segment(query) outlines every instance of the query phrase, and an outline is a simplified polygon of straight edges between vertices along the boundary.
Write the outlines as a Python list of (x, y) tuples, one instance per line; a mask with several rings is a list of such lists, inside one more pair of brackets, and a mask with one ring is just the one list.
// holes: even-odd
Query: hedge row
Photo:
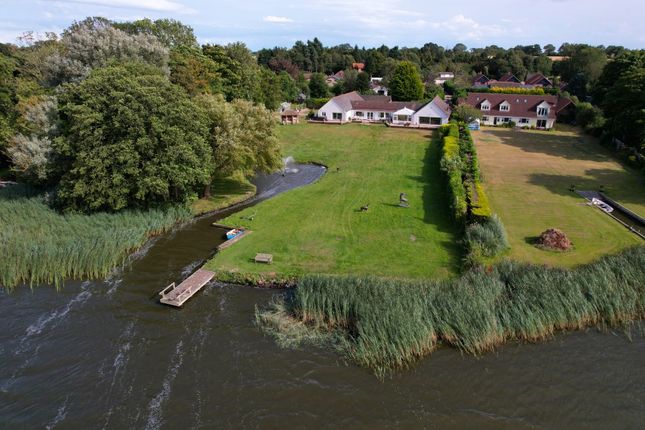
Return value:
[(472, 137), (468, 129), (462, 125), (452, 123), (441, 128), (442, 140), (442, 150), (441, 169), (446, 174), (450, 199), (454, 218), (462, 226), (472, 222), (485, 222), (492, 214), (489, 203), (480, 181), (480, 170), (476, 151)]
[(469, 205), (468, 210), (470, 222), (485, 222), (493, 215), (489, 203), (481, 182), (481, 178), (477, 152), (472, 137), (468, 128), (462, 125), (459, 127), (460, 137), (460, 149), (462, 157), (466, 164), (464, 177)]
[(463, 177), (464, 164), (459, 143), (459, 128), (457, 124), (452, 123), (441, 128), (442, 142), (442, 156), (440, 164), (442, 170), (446, 176), (447, 180), (449, 197), (454, 218), (460, 225), (464, 225), (467, 220), (468, 209), (467, 200), (467, 192), (464, 184)]
[(471, 266), (484, 263), (490, 258), (508, 248), (508, 244), (503, 226), (498, 218), (493, 216), (488, 199), (481, 183), (481, 177), (477, 153), (470, 131), (464, 124), (451, 123), (441, 129), (442, 143), (442, 150), (441, 169), (446, 175), (449, 195), (454, 218), (459, 225), (465, 228), (464, 244), (466, 249), (465, 264)]

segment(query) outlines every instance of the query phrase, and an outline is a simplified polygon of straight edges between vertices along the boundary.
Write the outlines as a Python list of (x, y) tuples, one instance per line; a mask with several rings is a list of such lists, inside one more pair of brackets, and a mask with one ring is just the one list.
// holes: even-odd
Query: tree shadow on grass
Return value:
[[(424, 155), (423, 168), (420, 176), (408, 175), (407, 177), (420, 183), (424, 186), (422, 196), (424, 213), (422, 222), (436, 226), (438, 231), (452, 234), (455, 240), (451, 242), (443, 241), (439, 243), (452, 254), (454, 263), (453, 270), (459, 271), (459, 262), (463, 256), (461, 248), (459, 244), (459, 229), (452, 218), (452, 213), (450, 207), (446, 181), (440, 169), (441, 148), (438, 135), (427, 135), (431, 141), (427, 147)], [(395, 203), (391, 206), (398, 206)]]
[(530, 132), (518, 130), (512, 130), (494, 129), (482, 131), (483, 136), (490, 135), (497, 137), (503, 144), (518, 148), (526, 152), (544, 154), (555, 157), (559, 157), (567, 159), (603, 162), (611, 158), (611, 153), (587, 136), (566, 136), (544, 131), (545, 132)]
[(568, 196), (572, 195), (571, 185), (577, 190), (601, 191), (621, 202), (645, 205), (645, 179), (641, 176), (629, 177), (630, 173), (624, 171), (608, 169), (587, 169), (584, 176), (578, 175), (563, 175), (539, 173), (534, 173), (529, 176), (529, 183), (543, 187), (555, 194)]

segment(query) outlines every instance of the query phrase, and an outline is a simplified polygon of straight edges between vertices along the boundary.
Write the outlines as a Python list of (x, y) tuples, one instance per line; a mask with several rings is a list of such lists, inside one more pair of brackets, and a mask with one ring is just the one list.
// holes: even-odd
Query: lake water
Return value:
[[(364, 369), (343, 362), (335, 353), (319, 349), (283, 350), (254, 326), (254, 307), (265, 305), (278, 291), (211, 283), (180, 310), (157, 304), (156, 293), (172, 281), (180, 280), (192, 272), (220, 244), (222, 231), (209, 226), (215, 217), (205, 217), (150, 243), (124, 268), (102, 281), (68, 282), (60, 292), (51, 287), (19, 288), (10, 293), (0, 289), (0, 428), (95, 429), (180, 429), (229, 428), (296, 429), (473, 428), (486, 429), (599, 428), (639, 429), (645, 426), (645, 338), (639, 333), (630, 342), (622, 332), (590, 330), (560, 335), (542, 344), (512, 344), (480, 357), (464, 356), (452, 349), (441, 349), (412, 368), (381, 382)], [(277, 176), (263, 177), (260, 195), (315, 180), (322, 171), (306, 170)]]

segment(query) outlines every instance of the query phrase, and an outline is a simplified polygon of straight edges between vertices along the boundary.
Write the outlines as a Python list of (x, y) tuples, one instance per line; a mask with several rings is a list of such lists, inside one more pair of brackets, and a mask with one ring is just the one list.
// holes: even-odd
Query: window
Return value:
[(410, 116), (408, 115), (396, 115), (395, 118), (396, 120), (401, 121), (408, 121), (410, 120)]
[(546, 116), (548, 115), (548, 111), (549, 109), (545, 107), (539, 107), (537, 112), (538, 114), (538, 116)]
[(372, 120), (374, 117), (374, 113), (372, 112), (367, 112), (367, 118), (368, 120)]
[(520, 118), (519, 123), (522, 124), (527, 124), (529, 123), (529, 119), (525, 118)]
[(482, 117), (482, 122), (487, 122), (489, 121), (489, 117), (485, 116)]
[(510, 122), (510, 118), (508, 117), (504, 117), (503, 120), (504, 123), (506, 123)]
[(336, 112), (334, 112), (333, 115), (333, 120), (342, 120), (342, 113)]
[(384, 112), (380, 112), (380, 118), (383, 119), (386, 117), (386, 113)]
[(546, 128), (546, 120), (537, 120), (537, 128)]
[(431, 117), (430, 122), (431, 125), (441, 125), (441, 118), (439, 117)]
[(509, 111), (510, 109), (510, 105), (506, 103), (500, 105), (500, 111)]
[(363, 115), (364, 115), (362, 111), (356, 111), (355, 116), (359, 117), (363, 117)]
[(488, 104), (482, 104), (481, 106), (481, 110), (486, 111), (490, 110), (490, 105)]
[(420, 117), (419, 118), (419, 123), (422, 124), (428, 124), (428, 126), (431, 122), (431, 118), (429, 117), (422, 116)]

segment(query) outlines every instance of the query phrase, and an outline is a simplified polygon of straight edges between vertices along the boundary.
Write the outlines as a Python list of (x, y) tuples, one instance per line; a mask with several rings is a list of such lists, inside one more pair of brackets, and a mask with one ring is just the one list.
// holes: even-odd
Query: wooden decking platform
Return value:
[(216, 273), (203, 269), (199, 269), (177, 286), (174, 282), (159, 293), (161, 303), (177, 307), (180, 307), (214, 277)]

